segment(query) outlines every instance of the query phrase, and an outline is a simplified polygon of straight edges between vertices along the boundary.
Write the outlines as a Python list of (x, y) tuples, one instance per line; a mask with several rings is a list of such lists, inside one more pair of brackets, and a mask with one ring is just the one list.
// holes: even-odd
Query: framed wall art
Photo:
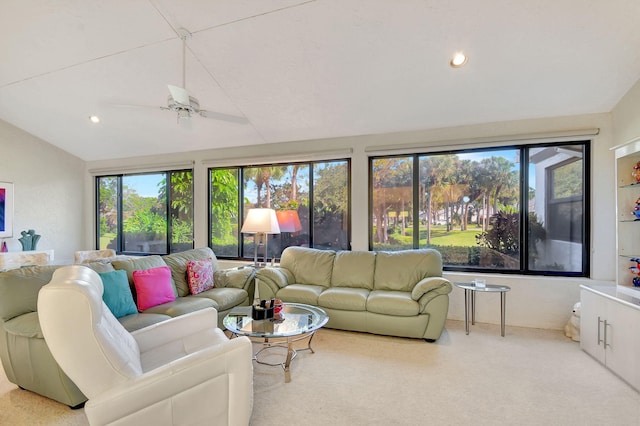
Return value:
[(14, 201), (13, 183), (4, 182), (0, 182), (0, 238), (7, 238), (13, 236), (13, 223)]

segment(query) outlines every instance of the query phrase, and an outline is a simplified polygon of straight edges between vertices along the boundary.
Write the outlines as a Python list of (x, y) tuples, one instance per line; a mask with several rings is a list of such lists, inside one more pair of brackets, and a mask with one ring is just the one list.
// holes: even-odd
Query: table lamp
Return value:
[(255, 208), (250, 209), (244, 221), (241, 231), (243, 233), (254, 234), (254, 241), (255, 245), (254, 256), (254, 267), (258, 268), (258, 246), (263, 240), (265, 246), (264, 263), (266, 266), (268, 253), (267, 248), (267, 234), (279, 234), (280, 230), (276, 215), (275, 210), (267, 208)]
[(302, 227), (297, 210), (281, 210), (276, 212), (276, 215), (279, 227), (281, 233), (292, 233), (300, 231)]
[(287, 247), (291, 245), (291, 234), (302, 230), (302, 227), (297, 210), (280, 210), (276, 212), (276, 214), (278, 223), (280, 231), (283, 235), (281, 249), (281, 251)]

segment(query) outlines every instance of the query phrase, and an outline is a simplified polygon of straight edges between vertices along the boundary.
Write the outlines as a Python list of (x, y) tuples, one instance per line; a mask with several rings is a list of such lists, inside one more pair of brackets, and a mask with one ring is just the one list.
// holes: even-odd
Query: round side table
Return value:
[[(500, 293), (501, 299), (501, 336), (505, 337), (505, 322), (506, 300), (506, 294), (511, 288), (507, 286), (487, 284), (485, 286), (481, 287), (472, 282), (454, 282), (454, 285), (464, 290), (465, 298), (465, 331), (468, 336), (469, 332), (469, 318), (470, 316), (472, 325), (475, 324), (475, 296), (476, 292), (491, 293)], [(469, 309), (471, 309), (471, 315), (469, 315)]]

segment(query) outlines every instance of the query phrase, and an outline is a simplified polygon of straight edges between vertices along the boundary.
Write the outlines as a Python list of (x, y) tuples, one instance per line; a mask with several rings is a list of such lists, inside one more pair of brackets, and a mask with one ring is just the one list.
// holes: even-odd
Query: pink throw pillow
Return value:
[(167, 266), (163, 266), (142, 270), (137, 270), (133, 271), (133, 279), (136, 290), (137, 298), (137, 306), (139, 311), (143, 311), (154, 306), (169, 302), (174, 301), (176, 297), (171, 284), (171, 269)]
[(198, 294), (214, 287), (213, 264), (210, 259), (205, 259), (203, 260), (192, 260), (187, 262), (187, 279), (191, 294)]

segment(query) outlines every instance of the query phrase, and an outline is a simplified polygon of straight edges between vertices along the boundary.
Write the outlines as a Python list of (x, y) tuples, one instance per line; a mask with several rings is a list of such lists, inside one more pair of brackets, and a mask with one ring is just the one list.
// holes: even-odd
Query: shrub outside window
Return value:
[(487, 271), (575, 276), (588, 276), (588, 260), (588, 202), (587, 195), (589, 142), (561, 143), (439, 153), (376, 157), (370, 158), (370, 249), (375, 250), (395, 250), (433, 247), (442, 253), (445, 270)]

